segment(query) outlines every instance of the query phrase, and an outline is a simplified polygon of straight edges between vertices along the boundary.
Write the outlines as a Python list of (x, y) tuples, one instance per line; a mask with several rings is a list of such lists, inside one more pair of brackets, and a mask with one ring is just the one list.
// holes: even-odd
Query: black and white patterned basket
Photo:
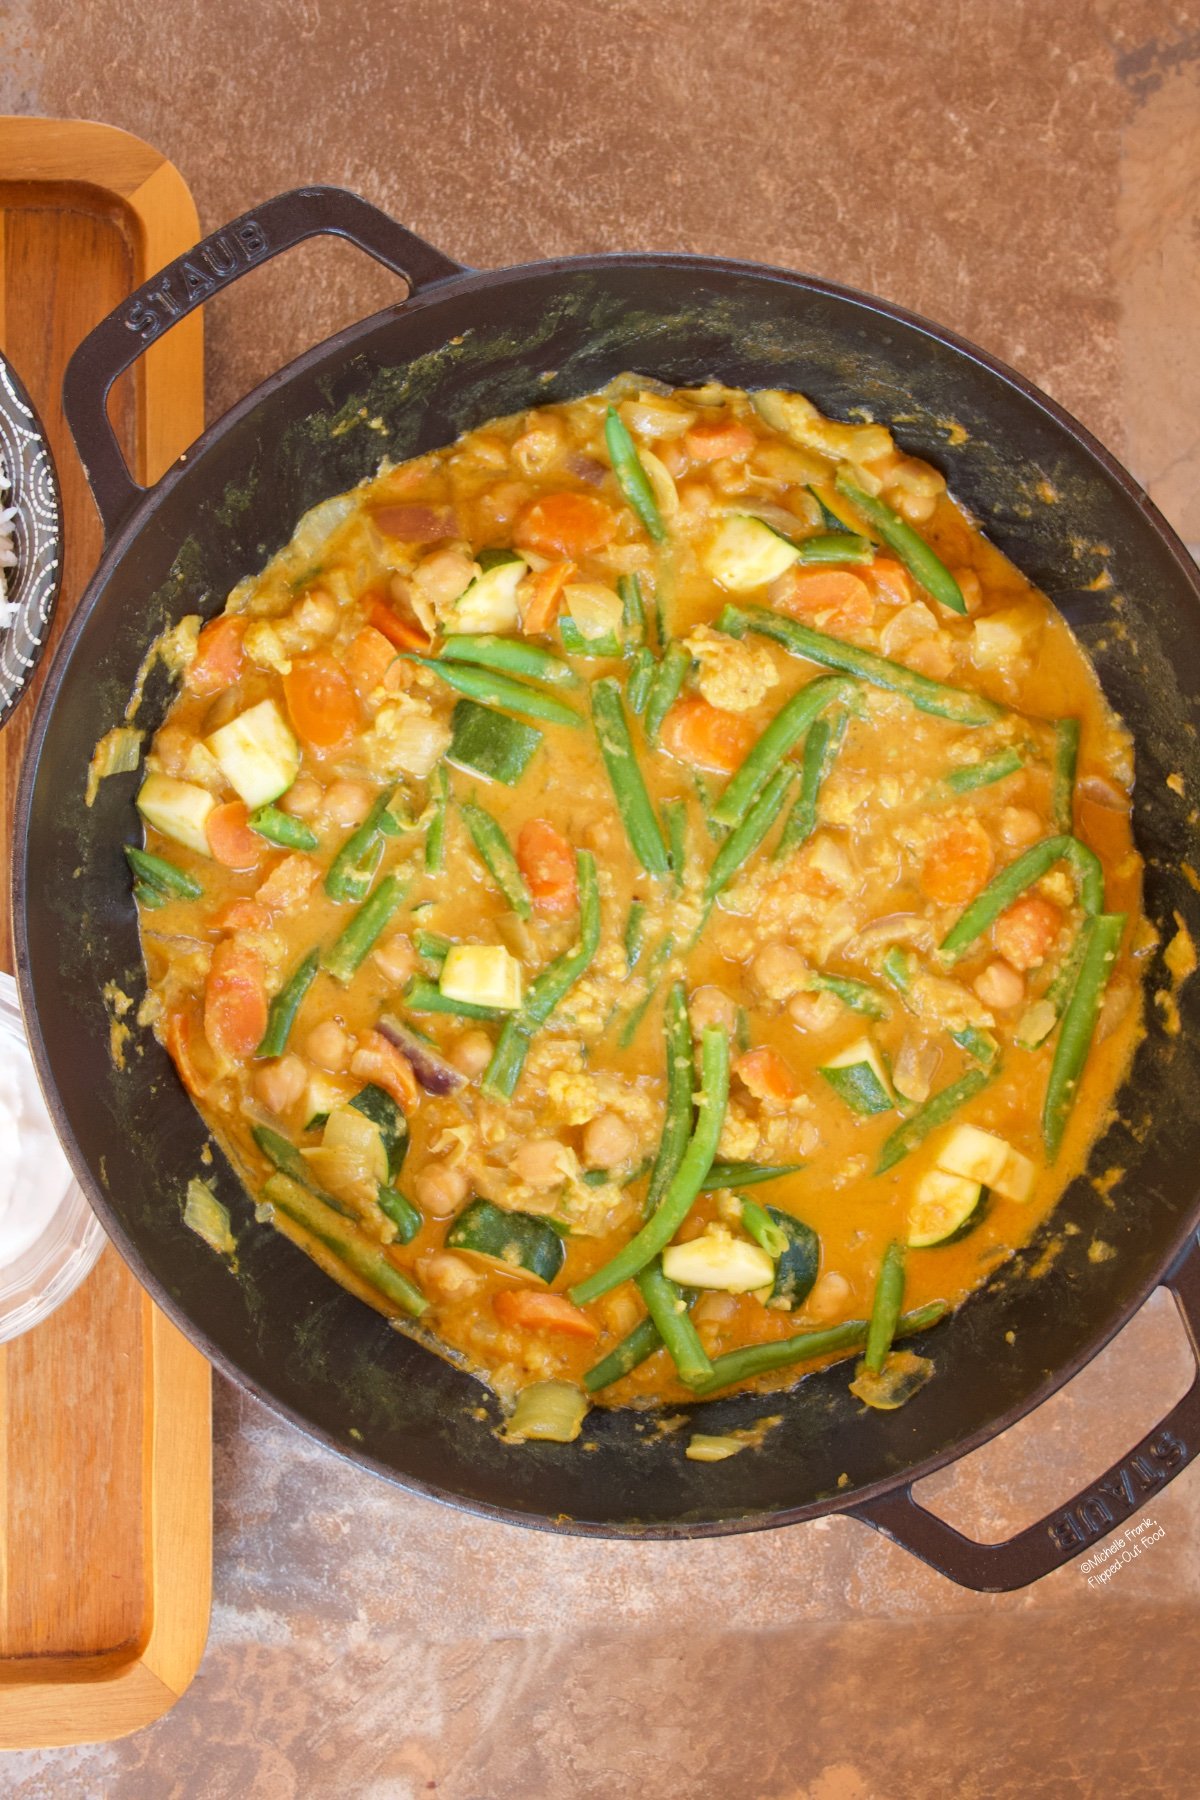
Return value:
[(16, 509), (12, 525), (16, 566), (5, 571), (11, 615), (8, 625), (0, 626), (0, 727), (10, 715), (44, 650), (61, 581), (62, 567), (62, 511), (58, 482), (51, 454), (39, 419), (27, 393), (8, 361), (0, 354), (0, 453), (10, 484), (10, 491), (0, 499), (0, 507)]

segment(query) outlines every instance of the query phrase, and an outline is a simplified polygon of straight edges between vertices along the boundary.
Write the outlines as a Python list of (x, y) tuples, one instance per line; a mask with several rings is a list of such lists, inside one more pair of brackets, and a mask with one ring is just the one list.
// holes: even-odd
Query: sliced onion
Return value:
[(608, 472), (607, 466), (596, 459), (582, 453), (573, 452), (565, 458), (565, 468), (577, 478), (592, 485), (599, 485)]
[(426, 1092), (439, 1096), (446, 1096), (459, 1090), (467, 1084), (467, 1077), (443, 1057), (436, 1047), (394, 1017), (385, 1015), (378, 1022), (377, 1031), (402, 1052), (410, 1063), (417, 1081)]
[(935, 940), (931, 922), (918, 914), (897, 912), (874, 920), (861, 929), (846, 946), (846, 954), (859, 959), (866, 957), (873, 951), (897, 943), (911, 943), (925, 951), (933, 950)]
[(675, 481), (661, 460), (651, 451), (639, 448), (638, 455), (653, 488), (664, 521), (671, 522), (679, 515), (679, 501)]
[(928, 1098), (940, 1058), (940, 1051), (935, 1044), (910, 1032), (902, 1040), (893, 1065), (893, 1085), (904, 1098), (916, 1103), (922, 1103)]

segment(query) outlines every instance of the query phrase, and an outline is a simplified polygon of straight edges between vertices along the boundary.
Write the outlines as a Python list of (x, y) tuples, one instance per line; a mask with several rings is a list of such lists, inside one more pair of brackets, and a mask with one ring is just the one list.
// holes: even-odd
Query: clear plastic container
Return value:
[[(37, 1188), (38, 1222), (32, 1241), (5, 1204), (5, 1189), (0, 1192), (0, 1304), (0, 1342), (16, 1337), (46, 1318), (73, 1292), (95, 1264), (106, 1237), (73, 1175), (57, 1142), (37, 1081), (12, 978), (0, 972), (0, 1105), (16, 1091), (21, 1118), (31, 1122), (24, 1132), (17, 1128), (17, 1167), (23, 1180), (28, 1169)], [(12, 1147), (5, 1145), (6, 1159)]]

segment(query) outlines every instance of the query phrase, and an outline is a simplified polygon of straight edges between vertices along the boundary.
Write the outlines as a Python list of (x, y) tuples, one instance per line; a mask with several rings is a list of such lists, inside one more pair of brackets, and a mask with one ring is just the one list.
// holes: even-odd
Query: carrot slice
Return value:
[(568, 839), (547, 820), (537, 818), (526, 821), (517, 838), (516, 859), (534, 904), (540, 911), (554, 915), (571, 913), (576, 909), (578, 902), (575, 854)]
[(199, 1098), (205, 1093), (210, 1080), (201, 1070), (198, 1054), (201, 1048), (196, 1018), (191, 1010), (177, 1010), (166, 1015), (165, 1043), (181, 1081), (188, 1092)]
[(1023, 972), (1038, 967), (1045, 959), (1061, 930), (1064, 916), (1061, 909), (1045, 897), (1035, 894), (1022, 897), (999, 916), (993, 929), (993, 940), (998, 951), (1016, 969)]
[(238, 896), (227, 903), (213, 918), (211, 922), (214, 929), (227, 933), (235, 933), (245, 931), (266, 931), (271, 922), (269, 909), (257, 901), (246, 896)]
[(964, 906), (979, 893), (990, 878), (994, 863), (994, 854), (990, 838), (977, 820), (967, 819), (950, 825), (929, 846), (925, 854), (918, 882), (923, 893), (937, 904), (952, 906)]
[(844, 570), (794, 566), (781, 577), (772, 590), (771, 599), (775, 610), (836, 636), (866, 627), (873, 617), (874, 602), (870, 588), (857, 574)]
[(661, 730), (660, 742), (667, 753), (686, 764), (730, 775), (741, 765), (757, 737), (756, 729), (746, 716), (716, 708), (702, 698), (691, 696), (676, 702), (666, 714)]
[(374, 625), (366, 625), (354, 638), (345, 651), (344, 662), (346, 674), (360, 701), (366, 702), (384, 685), (396, 657), (395, 649), (386, 636)]
[(246, 619), (224, 615), (207, 623), (199, 633), (197, 651), (184, 676), (184, 685), (189, 692), (198, 696), (211, 696), (225, 690), (239, 679), (244, 663), (243, 639), (248, 623)]
[(884, 556), (876, 555), (866, 572), (879, 597), (889, 604), (900, 605), (911, 603), (913, 596), (912, 583), (907, 571), (897, 560)]
[(748, 427), (736, 421), (724, 421), (698, 424), (689, 429), (684, 436), (684, 446), (693, 461), (710, 462), (731, 457), (744, 457), (753, 450), (756, 440)]
[(353, 1074), (384, 1089), (406, 1114), (414, 1111), (421, 1099), (421, 1090), (410, 1063), (403, 1053), (378, 1032), (369, 1030), (359, 1035), (358, 1046), (352, 1057), (350, 1067)]
[(795, 1099), (799, 1091), (798, 1083), (789, 1065), (773, 1048), (763, 1046), (754, 1049), (740, 1056), (735, 1065), (736, 1074), (755, 1097), (785, 1103)]
[(432, 648), (432, 641), (420, 627), (400, 619), (391, 608), (381, 601), (375, 601), (369, 611), (369, 624), (397, 649), (412, 651), (418, 654), (428, 654)]
[(205, 820), (205, 831), (211, 853), (218, 862), (233, 870), (250, 870), (257, 867), (268, 847), (262, 837), (251, 830), (248, 824), (249, 810), (241, 800), (235, 800), (214, 807)]
[(329, 652), (316, 652), (293, 660), (290, 671), (282, 677), (285, 698), (293, 726), (305, 744), (318, 752), (341, 746), (353, 733), (359, 722), (359, 709), (354, 693), (340, 665)]
[(522, 633), (526, 635), (533, 635), (549, 631), (558, 615), (564, 588), (575, 572), (575, 565), (569, 561), (552, 564), (540, 571), (530, 571), (518, 587), (518, 604), (520, 608)]
[(544, 496), (531, 502), (518, 517), (514, 531), (514, 540), (518, 545), (534, 549), (544, 554), (574, 558), (601, 549), (610, 541), (616, 530), (617, 516), (611, 508), (596, 497), (568, 491)]
[(214, 949), (205, 988), (204, 1005), (204, 1034), (215, 1051), (231, 1058), (242, 1059), (252, 1056), (264, 1036), (268, 1019), (268, 1006), (263, 959), (247, 945), (234, 939), (224, 939)]
[(586, 1314), (561, 1295), (523, 1288), (507, 1288), (496, 1294), (493, 1300), (493, 1310), (502, 1324), (521, 1329), (549, 1332), (592, 1340), (599, 1336), (598, 1328)]
[(256, 890), (255, 900), (271, 910), (285, 910), (296, 905), (305, 898), (321, 873), (320, 865), (311, 857), (302, 853), (292, 853), (282, 858), (275, 866)]

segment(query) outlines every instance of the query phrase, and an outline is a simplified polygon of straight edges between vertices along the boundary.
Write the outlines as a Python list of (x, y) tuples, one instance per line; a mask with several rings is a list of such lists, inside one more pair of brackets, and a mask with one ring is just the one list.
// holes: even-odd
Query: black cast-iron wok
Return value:
[[(235, 1276), (181, 1222), (181, 1200), (208, 1133), (148, 1031), (113, 1066), (103, 987), (141, 992), (141, 958), (122, 845), (136, 836), (135, 775), (106, 779), (91, 810), (84, 805), (85, 772), (96, 740), (120, 719), (148, 642), (185, 611), (218, 611), (230, 586), (286, 542), (303, 510), (374, 472), (383, 454), (403, 460), (497, 414), (590, 391), (630, 366), (669, 382), (798, 387), (836, 417), (865, 404), (913, 453), (931, 458), (998, 543), (1065, 613), (1138, 741), (1135, 829), (1147, 860), (1147, 909), (1166, 940), (1179, 917), (1200, 937), (1200, 898), (1182, 870), (1196, 836), (1189, 812), (1200, 787), (1200, 585), (1185, 552), (1135, 484), (1078, 425), (1019, 377), (948, 333), (867, 296), (783, 271), (683, 255), (578, 258), (480, 274), (464, 269), (355, 196), (320, 187), (281, 195), (214, 235), (145, 286), (88, 337), (67, 371), (66, 409), (108, 532), (106, 553), (63, 642), (41, 700), (25, 765), (15, 834), (14, 911), (22, 996), (40, 1074), (73, 1165), (112, 1237), (156, 1299), (218, 1366), (321, 1441), (410, 1489), (500, 1518), (541, 1527), (629, 1536), (703, 1537), (851, 1510), (967, 1585), (1017, 1587), (1075, 1554), (1190, 1460), (1200, 1440), (1200, 1383), (1127, 1459), (1056, 1514), (1002, 1545), (974, 1545), (912, 1500), (911, 1482), (1002, 1430), (1077, 1372), (1163, 1281), (1173, 1288), (1196, 1342), (1200, 1281), (1195, 1239), (1200, 1172), (1200, 989), (1183, 988), (1179, 1033), (1153, 1003), (1131, 1077), (1090, 1167), (1127, 1172), (1108, 1200), (1086, 1178), (1075, 1181), (1039, 1240), (927, 1340), (937, 1378), (896, 1414), (867, 1413), (848, 1393), (845, 1367), (810, 1376), (786, 1396), (713, 1400), (697, 1411), (701, 1429), (718, 1431), (777, 1410), (784, 1418), (759, 1450), (713, 1465), (685, 1461), (680, 1440), (631, 1412), (593, 1412), (585, 1429), (594, 1446), (507, 1446), (497, 1439), (498, 1411), (474, 1381), (398, 1334), (263, 1226), (230, 1170), (215, 1171), (241, 1245)], [(349, 238), (407, 279), (409, 297), (307, 352), (226, 415), (149, 491), (131, 481), (104, 411), (111, 380), (174, 320), (267, 256), (322, 231)], [(139, 722), (154, 727), (168, 698), (165, 678), (152, 678)], [(1097, 1237), (1116, 1254), (1088, 1257)], [(1150, 990), (1168, 982), (1158, 961)]]

